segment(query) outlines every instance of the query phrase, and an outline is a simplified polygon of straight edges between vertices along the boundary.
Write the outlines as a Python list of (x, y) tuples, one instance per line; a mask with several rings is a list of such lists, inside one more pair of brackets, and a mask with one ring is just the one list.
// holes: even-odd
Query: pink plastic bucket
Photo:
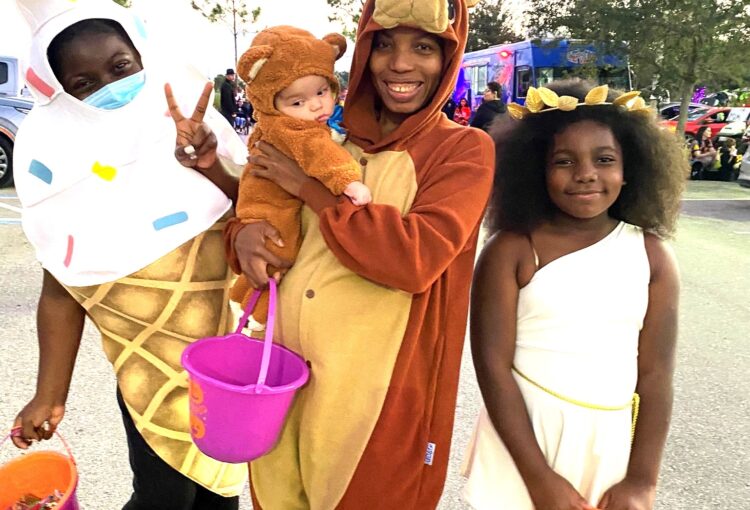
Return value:
[[(62, 436), (56, 433), (57, 437), (61, 440), (68, 454), (67, 456), (55, 451), (33, 451), (20, 456), (0, 466), (0, 509), (10, 508), (23, 497), (29, 494), (42, 498), (49, 496), (56, 490), (62, 491), (64, 495), (57, 506), (58, 510), (79, 510), (79, 505), (76, 494), (78, 479), (77, 468), (70, 449), (67, 443)], [(12, 436), (20, 433), (20, 429), (14, 429), (0, 442), (0, 446)]]
[(246, 462), (264, 455), (275, 445), (296, 392), (309, 379), (309, 367), (299, 355), (272, 342), (276, 304), (276, 282), (271, 279), (268, 317), (264, 341), (253, 339), (241, 333), (260, 295), (259, 291), (254, 292), (235, 333), (226, 336), (205, 338), (197, 341), (186, 348), (182, 356), (182, 364), (189, 374), (191, 435), (198, 448), (207, 455), (220, 461), (232, 463)]

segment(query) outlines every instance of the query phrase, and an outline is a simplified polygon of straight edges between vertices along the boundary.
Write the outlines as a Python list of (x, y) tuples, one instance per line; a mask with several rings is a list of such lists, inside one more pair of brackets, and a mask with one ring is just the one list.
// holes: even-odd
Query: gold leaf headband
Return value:
[(630, 112), (651, 113), (650, 109), (640, 95), (640, 91), (627, 92), (619, 96), (612, 103), (606, 102), (609, 90), (607, 85), (602, 85), (589, 90), (582, 105), (577, 98), (569, 96), (560, 96), (552, 90), (544, 87), (528, 87), (525, 106), (515, 103), (509, 103), (506, 109), (512, 118), (519, 120), (530, 114), (542, 113), (555, 110), (568, 111), (574, 110), (579, 106), (613, 105), (622, 107)]

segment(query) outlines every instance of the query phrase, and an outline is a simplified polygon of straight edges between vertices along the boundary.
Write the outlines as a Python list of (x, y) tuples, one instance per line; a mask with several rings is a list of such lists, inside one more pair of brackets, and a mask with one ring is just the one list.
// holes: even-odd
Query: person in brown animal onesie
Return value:
[[(248, 143), (251, 154), (258, 154), (256, 144), (260, 141), (268, 142), (296, 161), (306, 174), (320, 181), (334, 194), (348, 196), (356, 206), (371, 202), (371, 192), (361, 181), (362, 173), (360, 166), (341, 145), (343, 134), (328, 124), (335, 110), (339, 84), (333, 72), (334, 62), (346, 51), (346, 41), (340, 34), (330, 34), (319, 40), (307, 31), (288, 26), (278, 26), (261, 31), (238, 62), (239, 75), (248, 83), (246, 93), (255, 109), (256, 125)], [(275, 183), (262, 177), (262, 169), (248, 163), (240, 180), (236, 214), (243, 224), (266, 220), (279, 231), (281, 242), (267, 241), (268, 250), (284, 260), (294, 260), (300, 245), (300, 213), (302, 202)], [(231, 299), (246, 304), (253, 289), (241, 274), (232, 291)], [(267, 293), (264, 292), (253, 313), (255, 321), (265, 322), (267, 311)], [(279, 275), (279, 267), (269, 267), (269, 275)]]
[[(344, 117), (349, 136), (344, 146), (366, 171), (364, 181), (373, 192), (373, 201), (362, 207), (333, 194), (271, 145), (259, 144), (266, 158), (253, 157), (252, 162), (269, 170), (263, 174), (303, 200), (303, 240), (297, 259), (279, 286), (280, 313), (274, 340), (301, 355), (311, 366), (310, 381), (295, 397), (276, 448), (251, 463), (251, 488), (255, 510), (429, 510), (438, 507), (448, 467), (473, 265), (484, 208), (492, 188), (495, 149), (491, 138), (479, 129), (461, 126), (446, 118), (441, 109), (454, 89), (468, 35), (468, 0), (367, 0), (364, 4), (354, 50)], [(260, 286), (268, 281), (266, 265), (278, 263), (263, 256), (265, 241), (273, 229), (264, 223), (242, 224), (234, 217), (225, 230), (227, 244), (235, 248), (229, 260), (235, 271), (240, 263), (249, 281)]]

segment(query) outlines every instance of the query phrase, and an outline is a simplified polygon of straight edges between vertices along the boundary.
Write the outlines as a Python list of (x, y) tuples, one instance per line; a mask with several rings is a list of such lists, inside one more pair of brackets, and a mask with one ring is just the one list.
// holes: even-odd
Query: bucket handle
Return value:
[[(7, 433), (1, 441), (0, 439), (0, 448), (4, 445), (6, 441), (12, 437), (21, 437), (22, 427), (13, 427), (8, 434)], [(76, 464), (75, 459), (67, 441), (63, 437), (57, 430), (54, 433), (61, 441), (69, 457), (75, 466)]]
[[(265, 387), (265, 383), (270, 363), (270, 359), (273, 341), (274, 325), (275, 325), (277, 284), (272, 277), (269, 281), (269, 301), (263, 350), (260, 369), (257, 382), (255, 388), (255, 393), (261, 393)], [(261, 294), (262, 290), (256, 289), (249, 300), (244, 313), (239, 322), (236, 334), (241, 334), (247, 323), (250, 315), (254, 309)]]

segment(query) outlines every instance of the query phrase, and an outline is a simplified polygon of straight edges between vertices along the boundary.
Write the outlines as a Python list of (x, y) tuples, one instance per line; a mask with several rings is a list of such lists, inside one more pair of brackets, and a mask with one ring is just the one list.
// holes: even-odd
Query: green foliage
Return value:
[(213, 78), (214, 90), (218, 92), (220, 90), (221, 86), (226, 80), (226, 78), (224, 74), (218, 74)]
[(342, 25), (341, 33), (346, 37), (353, 41), (355, 40), (357, 28), (365, 1), (363, 0), (326, 0), (328, 4), (334, 11), (328, 18), (331, 23), (338, 22)]
[[(493, 45), (516, 41), (522, 39), (512, 28), (510, 16), (498, 0), (485, 0), (470, 12), (470, 24), (468, 40), (466, 51), (472, 51)], [(334, 11), (328, 18), (330, 22), (339, 22), (342, 27), (342, 34), (354, 41), (365, 0), (325, 0)]]
[(484, 1), (470, 11), (468, 38), (466, 48), (467, 52), (483, 49), (493, 45), (515, 42), (523, 38), (511, 27), (511, 18), (500, 2)]
[(116, 3), (122, 6), (127, 8), (131, 7), (131, 1), (129, 0), (112, 0)]
[(220, 100), (220, 89), (222, 85), (226, 79), (224, 74), (219, 74), (214, 77), (213, 81), (214, 85), (214, 90), (215, 92), (213, 100), (213, 105), (216, 110), (221, 111)]
[(246, 2), (243, 0), (191, 0), (191, 4), (192, 8), (198, 11), (212, 23), (220, 22), (225, 24), (231, 29), (234, 40), (234, 62), (238, 61), (237, 40), (238, 34), (246, 34), (247, 30), (242, 27), (247, 25), (256, 23), (261, 13), (261, 8), (248, 9)]
[(249, 10), (244, 0), (224, 0), (220, 1), (202, 0), (192, 0), (191, 5), (194, 9), (200, 11), (210, 22), (222, 22), (229, 23), (231, 19), (232, 26), (236, 25), (238, 21), (243, 24), (256, 22), (260, 14), (260, 7)]
[(340, 88), (342, 90), (348, 88), (349, 76), (349, 72), (343, 71), (334, 71), (334, 73), (339, 82)]
[[(730, 80), (748, 79), (748, 64), (750, 60), (750, 40), (745, 36), (750, 30), (750, 0), (571, 0), (563, 4), (555, 0), (528, 0), (528, 25), (535, 28), (539, 36), (557, 35), (590, 40), (603, 44), (612, 53), (621, 52), (623, 42), (635, 75), (634, 88), (645, 89), (647, 95), (659, 95), (659, 91), (669, 91), (674, 95), (682, 98), (684, 106), (688, 103), (696, 84), (718, 87)], [(682, 108), (683, 116), (680, 120), (679, 130), (683, 127), (687, 108)]]

